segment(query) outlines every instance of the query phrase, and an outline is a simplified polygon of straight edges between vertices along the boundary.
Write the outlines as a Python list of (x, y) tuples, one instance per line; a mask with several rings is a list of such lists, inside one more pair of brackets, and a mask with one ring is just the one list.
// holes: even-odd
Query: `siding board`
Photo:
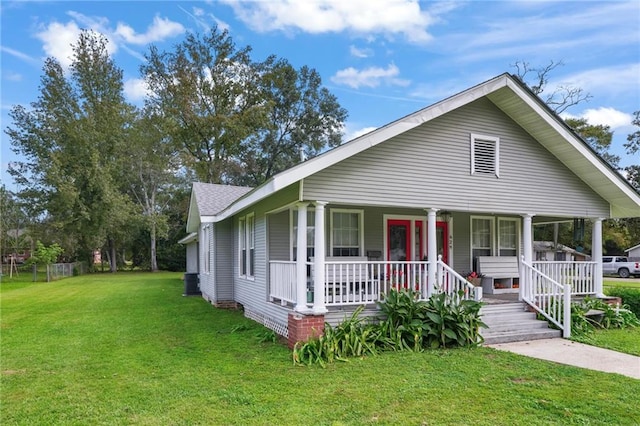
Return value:
[[(304, 199), (322, 199), (330, 202), (363, 205), (390, 205), (410, 207), (436, 207), (468, 212), (531, 213), (569, 217), (580, 216), (609, 216), (609, 205), (534, 139), (487, 99), (483, 98), (349, 158), (305, 179)], [(500, 178), (488, 175), (470, 175), (470, 133), (500, 137)]]

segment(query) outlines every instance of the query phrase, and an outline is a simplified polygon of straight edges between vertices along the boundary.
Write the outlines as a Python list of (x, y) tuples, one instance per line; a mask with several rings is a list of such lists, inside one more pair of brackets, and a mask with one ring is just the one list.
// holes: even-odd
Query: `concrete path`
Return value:
[(496, 349), (516, 353), (522, 355), (573, 366), (611, 373), (616, 373), (640, 380), (640, 357), (592, 346), (563, 339), (557, 338), (555, 339), (546, 339), (489, 345), (485, 346)]

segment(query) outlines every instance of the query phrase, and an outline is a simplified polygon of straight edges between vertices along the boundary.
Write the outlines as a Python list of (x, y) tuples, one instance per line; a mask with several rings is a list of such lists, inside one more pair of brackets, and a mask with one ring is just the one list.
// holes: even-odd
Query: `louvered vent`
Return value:
[(482, 137), (475, 135), (471, 135), (472, 170), (471, 171), (472, 174), (485, 174), (499, 176), (498, 164), (499, 154), (499, 142), (498, 138), (488, 137)]

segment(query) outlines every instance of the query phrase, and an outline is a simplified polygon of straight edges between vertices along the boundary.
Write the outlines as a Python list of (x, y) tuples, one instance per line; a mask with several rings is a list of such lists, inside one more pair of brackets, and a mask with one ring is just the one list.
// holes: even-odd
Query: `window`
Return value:
[(363, 251), (363, 237), (362, 230), (363, 212), (360, 210), (345, 210), (331, 209), (331, 250), (332, 256), (360, 256)]
[(499, 138), (495, 137), (471, 134), (471, 174), (488, 175), (494, 175), (499, 178)]
[(518, 219), (512, 219), (498, 218), (498, 256), (517, 256), (518, 252)]
[(203, 232), (204, 236), (202, 244), (204, 246), (202, 251), (204, 254), (203, 264), (204, 266), (204, 273), (209, 274), (211, 270), (211, 245), (212, 247), (211, 240), (212, 230), (210, 224), (204, 226)]
[(246, 220), (243, 216), (243, 218), (239, 219), (239, 253), (240, 275), (245, 277), (247, 273), (246, 250)]
[(253, 277), (255, 268), (255, 216), (251, 214), (239, 219), (239, 254), (240, 276)]
[(474, 259), (479, 256), (492, 256), (492, 238), (493, 218), (472, 218), (471, 228), (472, 238), (472, 256)]
[[(315, 239), (315, 209), (307, 209), (307, 259), (314, 257), (315, 249), (314, 251)], [(292, 259), (294, 262), (297, 258), (297, 236), (298, 210), (292, 210), (292, 230), (291, 234), (292, 242)]]

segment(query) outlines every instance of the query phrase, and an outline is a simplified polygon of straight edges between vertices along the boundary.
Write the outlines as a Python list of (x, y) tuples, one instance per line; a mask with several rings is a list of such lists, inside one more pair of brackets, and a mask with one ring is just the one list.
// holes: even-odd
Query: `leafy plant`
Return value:
[(619, 297), (622, 301), (623, 305), (627, 306), (627, 309), (631, 310), (636, 316), (640, 317), (640, 289), (624, 288), (617, 287), (607, 289), (606, 293), (610, 296)]

